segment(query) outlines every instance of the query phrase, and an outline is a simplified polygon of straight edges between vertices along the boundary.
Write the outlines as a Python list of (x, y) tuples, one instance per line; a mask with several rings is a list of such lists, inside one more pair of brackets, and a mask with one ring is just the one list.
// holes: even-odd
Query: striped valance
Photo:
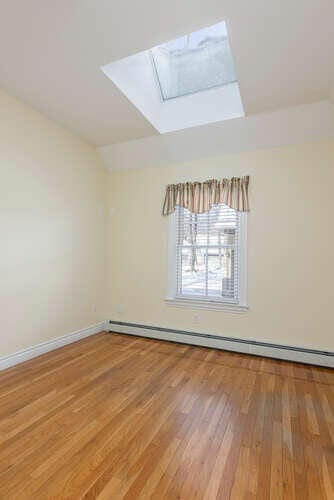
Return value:
[(244, 212), (249, 210), (248, 194), (249, 176), (245, 176), (241, 178), (235, 177), (230, 179), (226, 178), (219, 180), (213, 179), (202, 182), (190, 182), (167, 185), (166, 192), (163, 208), (163, 215), (168, 215), (174, 212), (176, 205), (187, 209), (193, 213), (203, 213), (209, 211), (212, 206), (218, 204), (224, 204), (236, 210)]

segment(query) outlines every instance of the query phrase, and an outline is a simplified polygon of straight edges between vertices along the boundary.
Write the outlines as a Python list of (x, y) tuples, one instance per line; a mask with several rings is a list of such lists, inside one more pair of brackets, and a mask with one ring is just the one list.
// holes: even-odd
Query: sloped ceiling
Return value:
[(333, 78), (334, 44), (332, 35), (334, 22), (334, 2), (329, 0), (282, 0), (275, 2), (256, 0), (249, 2), (242, 0), (171, 0), (143, 0), (139, 2), (119, 0), (2, 0), (0, 7), (0, 84), (4, 89), (96, 145), (107, 145), (159, 134), (100, 70), (101, 65), (135, 53), (223, 19), (227, 20), (241, 93), (246, 115), (329, 99), (333, 94)]

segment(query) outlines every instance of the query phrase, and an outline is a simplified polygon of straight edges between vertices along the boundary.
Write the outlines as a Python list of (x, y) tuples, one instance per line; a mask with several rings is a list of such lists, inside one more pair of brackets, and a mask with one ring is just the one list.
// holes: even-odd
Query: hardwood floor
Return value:
[(301, 500), (334, 499), (334, 371), (327, 369), (117, 334), (98, 334), (0, 373), (0, 500), (21, 499), (158, 499), (294, 499)]

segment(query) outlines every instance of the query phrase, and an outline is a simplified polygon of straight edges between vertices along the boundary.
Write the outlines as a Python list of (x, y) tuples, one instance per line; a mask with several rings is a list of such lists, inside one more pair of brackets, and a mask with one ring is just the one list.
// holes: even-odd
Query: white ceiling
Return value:
[[(105, 166), (109, 171), (138, 168), (166, 166), (172, 164), (204, 158), (223, 155), (296, 144), (334, 138), (334, 105), (325, 100), (313, 103), (250, 115), (244, 118), (238, 118), (183, 130), (105, 146), (96, 148)], [(245, 174), (249, 173), (245, 164)]]
[(0, 87), (97, 145), (103, 145), (132, 140), (158, 134), (153, 127), (100, 70), (100, 66), (200, 28), (226, 19), (242, 98), (246, 115), (327, 99), (334, 95), (332, 85), (334, 53), (333, 31), (334, 19), (334, 0), (255, 0), (251, 1), (239, 0), (143, 0), (139, 1), (113, 0), (0, 0)]

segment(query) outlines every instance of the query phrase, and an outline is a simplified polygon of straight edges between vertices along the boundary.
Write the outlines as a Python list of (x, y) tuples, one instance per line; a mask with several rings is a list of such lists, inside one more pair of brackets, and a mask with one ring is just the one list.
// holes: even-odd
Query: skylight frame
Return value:
[[(209, 88), (166, 100), (163, 100), (155, 70), (151, 57), (150, 48), (101, 66), (101, 70), (139, 111), (152, 126), (161, 134), (243, 117), (245, 116), (235, 65), (233, 60), (234, 73), (237, 80), (231, 83), (215, 86)], [(227, 27), (229, 22), (224, 20), (228, 37)]]

